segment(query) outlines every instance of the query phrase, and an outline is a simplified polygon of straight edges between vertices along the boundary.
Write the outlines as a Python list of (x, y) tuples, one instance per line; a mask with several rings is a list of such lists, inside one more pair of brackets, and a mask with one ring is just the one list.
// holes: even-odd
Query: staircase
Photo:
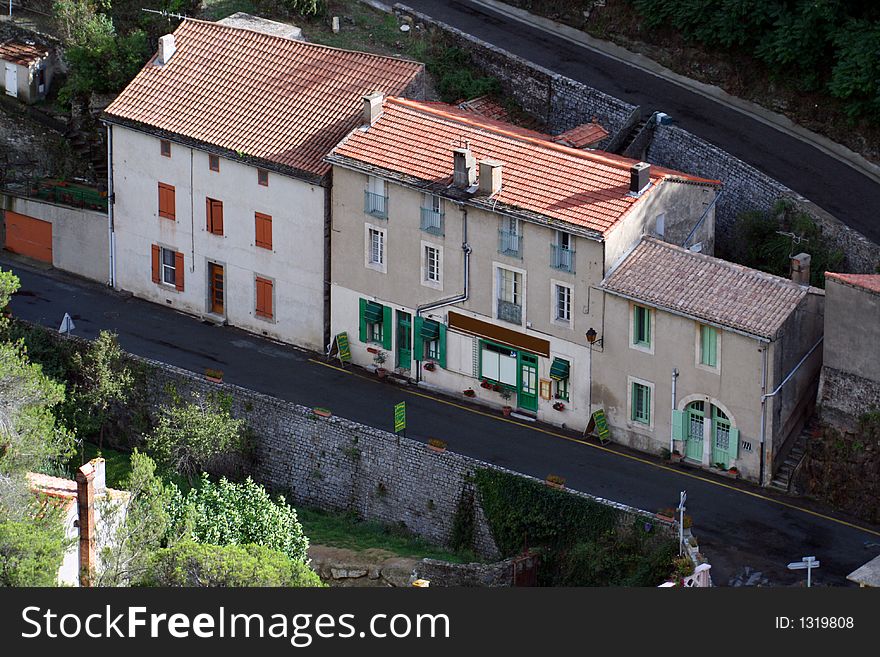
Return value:
[(808, 421), (797, 438), (789, 451), (785, 460), (779, 468), (771, 481), (768, 487), (787, 493), (790, 491), (793, 475), (803, 459), (805, 455), (807, 441), (810, 435), (814, 433), (818, 426), (817, 420), (814, 414)]
[(618, 154), (624, 155), (629, 147), (632, 145), (635, 140), (642, 132), (652, 117), (644, 118), (638, 123), (634, 125), (618, 149), (617, 147), (616, 152)]

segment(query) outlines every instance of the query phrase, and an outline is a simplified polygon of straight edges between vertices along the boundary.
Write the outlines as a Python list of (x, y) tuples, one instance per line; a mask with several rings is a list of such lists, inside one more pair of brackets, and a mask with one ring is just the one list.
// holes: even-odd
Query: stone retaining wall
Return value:
[(868, 411), (880, 409), (880, 383), (825, 365), (822, 369), (818, 400), (820, 415), (824, 421), (843, 428), (853, 430), (859, 417)]

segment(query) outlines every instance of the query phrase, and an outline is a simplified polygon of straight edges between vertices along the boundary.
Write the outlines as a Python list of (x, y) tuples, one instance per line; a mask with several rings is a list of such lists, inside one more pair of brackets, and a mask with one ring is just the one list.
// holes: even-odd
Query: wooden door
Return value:
[(209, 274), (210, 296), (209, 302), (211, 312), (220, 315), (224, 315), (224, 270), (223, 266), (213, 263), (209, 263)]

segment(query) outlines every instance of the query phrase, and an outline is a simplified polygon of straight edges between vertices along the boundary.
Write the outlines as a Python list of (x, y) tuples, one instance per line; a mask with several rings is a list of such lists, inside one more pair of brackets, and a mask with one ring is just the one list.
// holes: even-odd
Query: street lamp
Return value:
[(588, 343), (589, 354), (588, 359), (588, 423), (589, 421), (589, 417), (592, 417), (592, 349), (595, 343), (596, 344), (601, 347), (604, 339), (597, 339), (598, 335), (594, 328), (590, 327), (585, 336)]

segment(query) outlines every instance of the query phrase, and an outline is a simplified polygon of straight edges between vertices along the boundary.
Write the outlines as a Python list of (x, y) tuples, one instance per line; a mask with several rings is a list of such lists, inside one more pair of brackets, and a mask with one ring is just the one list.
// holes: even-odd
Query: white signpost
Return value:
[(807, 588), (811, 587), (811, 573), (812, 569), (820, 567), (820, 562), (813, 556), (802, 557), (801, 562), (793, 562), (788, 564), (788, 570), (796, 570), (807, 569)]
[(69, 314), (66, 312), (63, 319), (58, 332), (64, 334), (69, 337), (71, 330), (75, 329), (75, 325)]
[(677, 510), (679, 511), (679, 551), (680, 557), (683, 553), (684, 547), (683, 548), (684, 538), (684, 518), (685, 504), (687, 497), (686, 491), (680, 491), (680, 503)]

